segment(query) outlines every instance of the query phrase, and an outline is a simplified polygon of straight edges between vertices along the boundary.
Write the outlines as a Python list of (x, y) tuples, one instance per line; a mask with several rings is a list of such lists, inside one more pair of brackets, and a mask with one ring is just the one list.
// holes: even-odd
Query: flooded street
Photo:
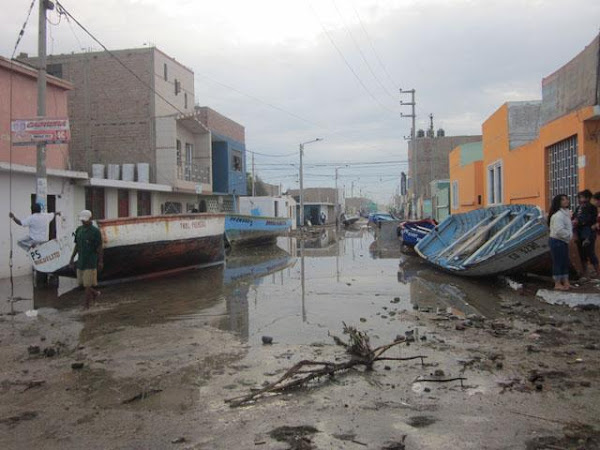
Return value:
[[(32, 290), (28, 279), (17, 279), (15, 294), (23, 299), (11, 304), (3, 301), (0, 319), (0, 354), (3, 365), (0, 381), (0, 448), (69, 448), (310, 449), (351, 448), (393, 449), (494, 449), (597, 448), (598, 436), (592, 428), (600, 414), (598, 393), (600, 318), (598, 312), (545, 304), (534, 297), (532, 285), (515, 292), (504, 280), (466, 280), (432, 270), (417, 258), (379, 244), (366, 228), (353, 231), (318, 230), (305, 239), (281, 238), (277, 247), (232, 251), (226, 265), (138, 282), (103, 286), (99, 302), (88, 311), (82, 309), (83, 292), (73, 289), (73, 281), (61, 279), (58, 287)], [(424, 366), (417, 360), (376, 364), (373, 371), (355, 369), (302, 389), (258, 401), (250, 406), (231, 408), (224, 400), (240, 396), (275, 379), (300, 360), (342, 361), (348, 358), (343, 349), (335, 345), (330, 335), (342, 336), (343, 321), (368, 333), (373, 347), (393, 342), (398, 336), (408, 342), (389, 351), (392, 357), (424, 356)], [(272, 433), (282, 426), (297, 427), (287, 433)], [(273, 345), (263, 345), (262, 337), (272, 337)], [(2, 285), (4, 299), (9, 296), (8, 285)]]

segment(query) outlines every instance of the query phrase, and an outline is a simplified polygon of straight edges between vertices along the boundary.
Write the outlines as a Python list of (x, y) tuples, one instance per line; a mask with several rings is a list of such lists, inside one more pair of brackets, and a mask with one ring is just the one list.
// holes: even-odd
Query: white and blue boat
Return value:
[(450, 273), (466, 276), (491, 276), (514, 272), (534, 264), (536, 260), (548, 253), (548, 229), (542, 212), (538, 207), (527, 205), (501, 205), (450, 216), (417, 243), (415, 251), (428, 262)]
[(267, 217), (238, 214), (227, 214), (225, 220), (225, 234), (228, 244), (232, 246), (249, 245), (272, 244), (276, 242), (277, 237), (287, 234), (292, 225), (292, 219), (286, 218)]

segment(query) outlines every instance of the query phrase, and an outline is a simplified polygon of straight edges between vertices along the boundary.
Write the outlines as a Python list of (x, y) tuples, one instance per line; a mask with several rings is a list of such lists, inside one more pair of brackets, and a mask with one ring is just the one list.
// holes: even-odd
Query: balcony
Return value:
[(178, 164), (177, 169), (177, 178), (180, 180), (193, 182), (198, 183), (209, 184), (211, 183), (210, 176), (210, 168), (196, 164), (188, 164), (184, 163), (182, 164)]

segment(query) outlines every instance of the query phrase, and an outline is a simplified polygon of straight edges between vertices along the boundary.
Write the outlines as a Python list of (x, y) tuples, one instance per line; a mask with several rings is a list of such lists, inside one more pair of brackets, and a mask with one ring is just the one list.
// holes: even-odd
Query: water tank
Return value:
[(150, 173), (150, 167), (148, 163), (137, 163), (137, 181), (140, 182), (145, 183), (149, 183)]
[(432, 138), (435, 137), (435, 134), (433, 129), (431, 128), (429, 128), (426, 133), (426, 134), (428, 138)]
[(437, 137), (444, 137), (445, 135), (445, 130), (441, 128), (440, 127), (437, 131)]
[(423, 129), (419, 129), (417, 132), (417, 138), (424, 138), (425, 136), (425, 131)]
[(92, 164), (92, 178), (100, 179), (104, 179), (105, 177), (104, 173), (105, 167), (103, 164)]
[(131, 182), (135, 181), (135, 164), (123, 164), (122, 167), (122, 180), (125, 181), (131, 181)]
[(113, 180), (119, 180), (120, 178), (120, 165), (116, 164), (109, 164), (108, 167), (107, 174), (107, 178)]

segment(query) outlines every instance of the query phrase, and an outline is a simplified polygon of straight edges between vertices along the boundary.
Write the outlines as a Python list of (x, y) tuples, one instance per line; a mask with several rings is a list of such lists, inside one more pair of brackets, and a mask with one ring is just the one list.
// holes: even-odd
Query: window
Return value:
[(129, 191), (126, 189), (118, 189), (118, 217), (129, 217)]
[(279, 207), (278, 201), (274, 201), (274, 217), (278, 217), (279, 215), (279, 211), (278, 207)]
[(188, 98), (187, 93), (184, 93), (184, 108), (187, 109), (188, 107)]
[(104, 188), (94, 187), (89, 187), (89, 186), (85, 188), (85, 209), (92, 211), (92, 217), (97, 220), (105, 219), (105, 203)]
[(490, 205), (503, 203), (503, 184), (502, 161), (498, 161), (488, 166), (487, 175), (488, 203)]
[(165, 202), (162, 207), (162, 213), (165, 214), (181, 214), (182, 212), (182, 203), (178, 202)]
[(163, 70), (164, 80), (167, 81), (168, 81), (168, 67), (166, 63), (165, 62), (163, 66)]
[(62, 64), (48, 64), (47, 67), (47, 71), (48, 75), (54, 76), (60, 78), (64, 77), (63, 76), (63, 69)]
[(237, 172), (242, 172), (243, 168), (242, 159), (242, 153), (238, 151), (233, 151), (232, 154), (232, 160), (231, 164), (232, 166), (232, 170), (236, 171)]
[(178, 95), (181, 90), (180, 82), (176, 79), (175, 78), (174, 83), (175, 95)]
[(178, 138), (176, 141), (176, 151), (177, 165), (180, 166), (182, 165), (182, 145), (180, 140)]
[(569, 198), (572, 205), (576, 205), (576, 196), (578, 189), (578, 146), (577, 137), (576, 135), (547, 147), (548, 164), (549, 196), (549, 202), (555, 195), (562, 194), (566, 194)]
[(151, 209), (151, 193), (146, 191), (137, 191), (137, 216), (147, 216), (152, 214)]
[(192, 172), (193, 150), (193, 145), (189, 143), (186, 143), (185, 146), (185, 180), (190, 181), (192, 180)]
[(452, 183), (451, 193), (452, 197), (452, 208), (455, 209), (459, 209), (460, 206), (459, 201), (459, 187), (458, 180), (453, 180)]

